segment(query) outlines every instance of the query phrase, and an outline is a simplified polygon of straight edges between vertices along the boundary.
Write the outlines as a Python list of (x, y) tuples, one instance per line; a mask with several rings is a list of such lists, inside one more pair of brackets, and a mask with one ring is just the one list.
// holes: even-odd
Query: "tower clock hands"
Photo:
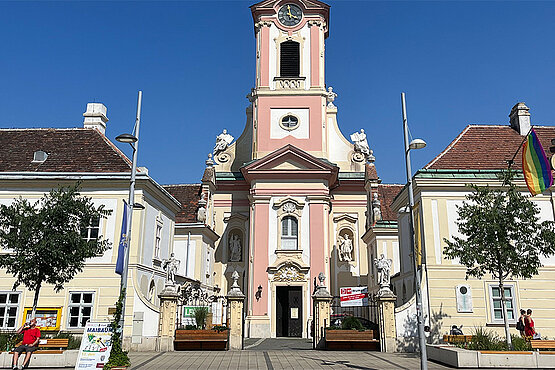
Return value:
[(298, 19), (298, 17), (292, 14), (291, 11), (290, 5), (287, 5), (287, 9), (288, 9), (287, 15), (288, 15), (290, 19), (294, 19), (292, 18)]

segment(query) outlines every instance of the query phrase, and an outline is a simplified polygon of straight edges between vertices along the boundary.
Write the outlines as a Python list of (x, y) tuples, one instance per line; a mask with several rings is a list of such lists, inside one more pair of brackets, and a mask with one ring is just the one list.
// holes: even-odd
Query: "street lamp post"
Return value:
[(409, 206), (409, 236), (410, 244), (413, 256), (413, 262), (416, 298), (416, 302), (419, 342), (420, 346), (421, 370), (427, 370), (427, 360), (426, 341), (424, 328), (423, 311), (421, 284), (421, 275), (418, 271), (418, 264), (414, 236), (414, 217), (413, 213), (414, 203), (414, 198), (412, 184), (412, 176), (410, 156), (410, 150), (423, 148), (427, 145), (422, 139), (414, 139), (409, 143), (405, 96), (405, 93), (401, 93), (404, 137), (405, 151), (405, 158), (408, 194)]
[[(135, 182), (137, 163), (138, 145), (140, 124), (140, 120), (142, 97), (142, 91), (138, 91), (138, 98), (134, 135), (130, 134), (122, 134), (116, 137), (117, 141), (130, 144), (133, 150), (132, 163), (129, 192), (128, 207), (126, 238), (124, 252), (124, 259), (123, 270), (121, 275), (120, 292), (120, 296), (122, 291), (126, 291), (127, 287), (128, 271), (130, 244), (131, 239), (132, 221), (133, 209), (135, 208), (139, 209), (144, 208), (143, 206), (134, 202)], [(123, 338), (123, 333), (125, 313), (125, 296), (122, 302), (122, 313), (119, 325)]]

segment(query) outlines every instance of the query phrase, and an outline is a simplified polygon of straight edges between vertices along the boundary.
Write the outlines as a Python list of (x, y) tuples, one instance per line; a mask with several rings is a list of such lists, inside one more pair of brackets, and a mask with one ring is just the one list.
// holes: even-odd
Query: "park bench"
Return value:
[(532, 349), (540, 350), (553, 349), (555, 350), (555, 340), (532, 340), (530, 341)]
[[(53, 339), (40, 339), (37, 350), (33, 352), (34, 355), (39, 354), (59, 354), (66, 350), (68, 346), (69, 342), (69, 338), (55, 338)], [(18, 342), (14, 348), (16, 348), (22, 344), (22, 342)], [(12, 350), (9, 354), (13, 354)]]
[(351, 330), (333, 330), (325, 329), (325, 343), (326, 349), (333, 350), (380, 350), (380, 344), (378, 339), (374, 339), (374, 331), (370, 330), (363, 331)]
[(176, 330), (175, 334), (174, 345), (174, 350), (223, 350), (227, 349), (228, 334), (227, 330), (220, 332), (212, 330)]
[(442, 340), (446, 343), (464, 343), (469, 342), (471, 341), (473, 336), (471, 335), (444, 335)]

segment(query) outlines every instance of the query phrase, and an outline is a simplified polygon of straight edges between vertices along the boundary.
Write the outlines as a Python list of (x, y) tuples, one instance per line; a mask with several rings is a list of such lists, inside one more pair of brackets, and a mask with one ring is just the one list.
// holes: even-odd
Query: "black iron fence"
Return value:
[(195, 317), (195, 310), (201, 307), (208, 307), (208, 314), (206, 320), (207, 327), (218, 325), (228, 326), (229, 314), (229, 308), (227, 302), (227, 298), (224, 296), (214, 295), (212, 292), (205, 289), (196, 284), (191, 284), (185, 286), (181, 291), (181, 297), (177, 304), (176, 329), (184, 329), (188, 327), (198, 326)]
[(368, 302), (364, 301), (364, 305), (356, 305), (358, 306), (349, 305), (349, 302), (342, 302), (339, 296), (333, 297), (330, 306), (330, 322), (329, 326), (337, 326), (341, 327), (347, 317), (353, 317), (357, 318), (365, 329), (378, 330), (379, 327), (378, 322), (378, 306), (374, 295), (370, 294), (368, 296)]

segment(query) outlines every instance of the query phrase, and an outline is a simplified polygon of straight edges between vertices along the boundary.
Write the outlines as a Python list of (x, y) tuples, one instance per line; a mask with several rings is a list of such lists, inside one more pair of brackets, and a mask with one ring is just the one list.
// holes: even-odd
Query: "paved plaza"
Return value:
[[(389, 354), (377, 352), (343, 351), (286, 350), (280, 351), (257, 351), (245, 350), (243, 351), (212, 352), (206, 351), (189, 351), (158, 353), (139, 352), (130, 354), (133, 366), (131, 370), (161, 369), (262, 369), (266, 370), (289, 369), (405, 369), (420, 369), (419, 358), (413, 354)], [(436, 363), (429, 362), (429, 370), (450, 368)]]
[[(157, 353), (153, 352), (138, 352), (130, 354), (133, 370), (160, 369), (168, 370), (175, 369), (262, 369), (266, 370), (289, 369), (412, 369), (417, 369), (421, 366), (417, 354), (397, 353), (391, 354), (369, 351), (320, 351), (312, 350), (312, 341), (305, 339), (279, 338), (277, 339), (246, 339), (244, 345), (246, 349), (242, 351), (188, 351)], [(450, 368), (429, 361), (429, 370)]]

